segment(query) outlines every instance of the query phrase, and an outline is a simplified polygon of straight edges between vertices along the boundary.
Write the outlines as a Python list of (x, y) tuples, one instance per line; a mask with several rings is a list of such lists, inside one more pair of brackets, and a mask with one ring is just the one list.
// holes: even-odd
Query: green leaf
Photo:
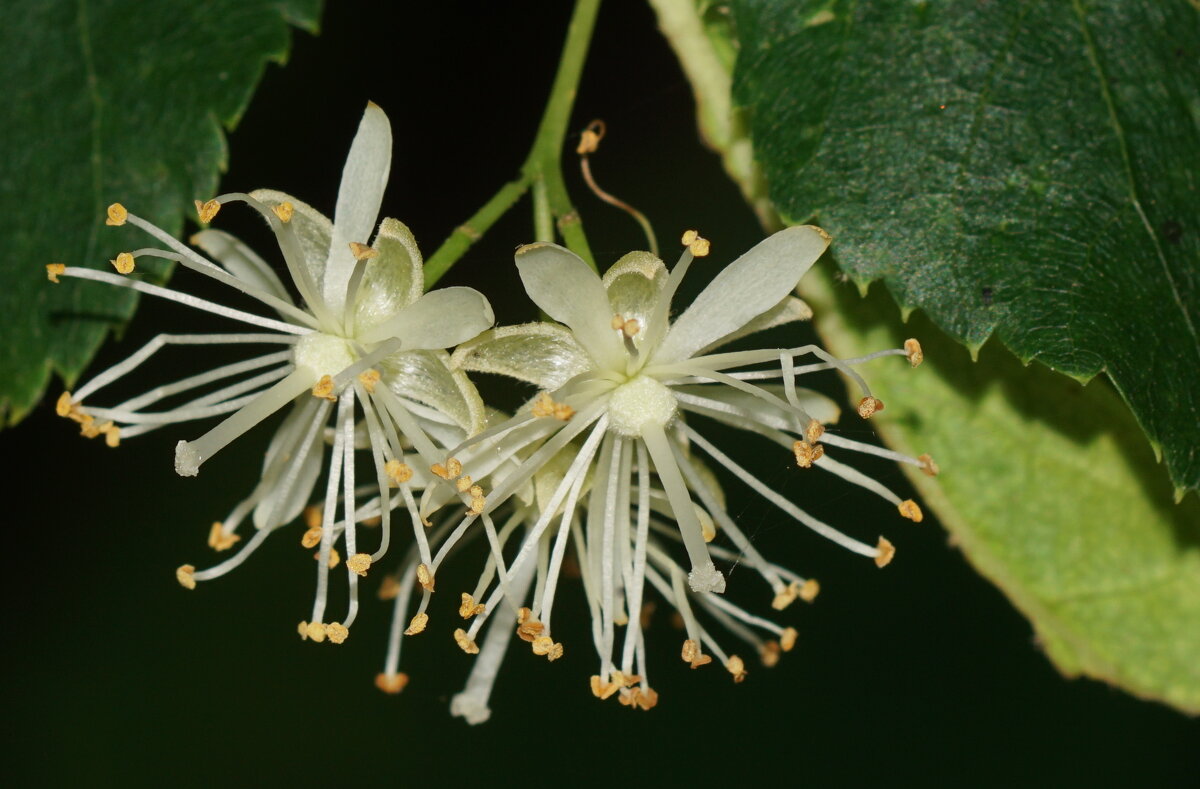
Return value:
[[(321, 0), (220, 0), (131, 4), (114, 0), (47, 0), (8, 5), (0, 32), (0, 83), (5, 86), (5, 118), (0, 128), (0, 308), (5, 318), (0, 334), (0, 419), (19, 420), (39, 399), (54, 371), (70, 385), (90, 360), (109, 329), (129, 318), (136, 304), (134, 293), (72, 280), (51, 286), (44, 265), (54, 262), (102, 268), (118, 253), (143, 243), (130, 228), (105, 228), (105, 206), (115, 201), (177, 235), (194, 198), (211, 198), (227, 156), (222, 127), (231, 128), (242, 114), (268, 60), (283, 62), (290, 42), (289, 23), (315, 32)], [(147, 266), (159, 281), (168, 271)]]
[[(1084, 387), (1039, 365), (1023, 366), (994, 340), (982, 348), (977, 362), (919, 313), (903, 327), (896, 306), (877, 288), (863, 301), (846, 285), (834, 286), (835, 274), (826, 260), (802, 281), (803, 294), (814, 309), (816, 327), (836, 355), (850, 358), (918, 336), (925, 345), (927, 363), (907, 376), (872, 376), (873, 389), (888, 409), (873, 420), (886, 442), (904, 452), (933, 454), (943, 469), (937, 480), (916, 474), (912, 481), (978, 570), (1001, 587), (1031, 622), (1047, 655), (1068, 676), (1085, 675), (1111, 682), (1139, 696), (1161, 700), (1187, 711), (1200, 714), (1200, 547), (1200, 502), (1193, 496), (1176, 506), (1170, 486), (1128, 411), (1103, 379)], [(775, 221), (763, 204), (764, 180), (747, 137), (743, 114), (732, 104), (728, 61), (721, 58), (729, 34), (718, 8), (699, 13), (689, 4), (651, 0), (696, 92), (701, 130), (722, 155), (726, 169), (767, 224)], [(857, 235), (879, 238), (895, 221), (885, 214), (844, 229), (833, 245), (836, 255), (865, 254)], [(924, 177), (920, 150), (890, 164), (892, 180), (907, 171)], [(928, 241), (898, 230), (894, 255), (908, 256), (910, 244)], [(792, 166), (806, 180), (827, 164), (813, 159)], [(781, 98), (797, 84), (821, 91), (821, 80), (781, 80)], [(831, 202), (820, 209), (822, 225), (843, 206)], [(1131, 332), (1118, 311), (1110, 322)], [(783, 165), (776, 177), (797, 180)], [(904, 561), (904, 542), (897, 538), (898, 561)], [(877, 130), (865, 128), (858, 133), (871, 139)], [(1022, 263), (1010, 256), (1006, 264), (1019, 269)], [(941, 271), (928, 274), (932, 289)], [(923, 222), (942, 222), (933, 212)]]
[(734, 0), (733, 28), (740, 49), (734, 74), (734, 101), (750, 110), (754, 145), (778, 212), (788, 221), (816, 220), (833, 235), (841, 267), (861, 286), (881, 278), (906, 312), (919, 306), (943, 330), (975, 351), (993, 334), (1016, 354), (1082, 380), (1106, 371), (1165, 461), (1178, 488), (1200, 488), (1200, 66), (1200, 15), (1197, 4), (1170, 0), (1126, 0), (1054, 2), (887, 2)]
[[(802, 281), (803, 296), (814, 309), (816, 327), (832, 352), (845, 357), (902, 344), (907, 336), (921, 338), (927, 362), (909, 373), (870, 376), (873, 393), (888, 407), (871, 421), (890, 446), (909, 454), (931, 453), (942, 469), (936, 480), (916, 473), (913, 481), (975, 567), (1002, 589), (1033, 624), (1041, 646), (1066, 676), (1085, 675), (1117, 684), (1138, 696), (1165, 701), (1191, 713), (1200, 713), (1200, 503), (1194, 495), (1174, 505), (1172, 490), (1126, 408), (1103, 378), (1084, 387), (1037, 364), (1025, 367), (994, 341), (987, 343), (974, 364), (965, 351), (919, 316), (902, 325), (896, 305), (877, 287), (863, 300), (850, 285), (834, 286), (831, 266), (825, 265)], [(896, 536), (897, 562), (904, 559), (904, 541)]]

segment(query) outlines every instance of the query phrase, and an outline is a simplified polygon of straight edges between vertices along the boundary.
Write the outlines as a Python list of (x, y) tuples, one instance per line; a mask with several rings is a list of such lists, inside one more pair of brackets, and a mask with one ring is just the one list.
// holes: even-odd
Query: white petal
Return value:
[(356, 261), (349, 247), (350, 242), (367, 243), (378, 216), (390, 169), (392, 142), (390, 124), (385, 114), (377, 105), (369, 102), (359, 126), (344, 167), (335, 211), (332, 241), (326, 265), (326, 276), (322, 285), (325, 302), (337, 312), (344, 302), (346, 286)]
[(539, 322), (493, 329), (459, 346), (451, 356), (451, 366), (460, 369), (506, 375), (533, 383), (541, 389), (553, 391), (575, 376), (591, 368), (591, 361), (572, 333), (558, 324)]
[(779, 231), (758, 244), (720, 272), (673, 325), (653, 357), (652, 364), (668, 364), (689, 358), (702, 348), (738, 330), (776, 305), (793, 290), (800, 279), (827, 248), (831, 239), (825, 232), (815, 226), (798, 226)]
[(191, 236), (191, 243), (203, 250), (235, 277), (261, 290), (292, 304), (292, 298), (272, 268), (256, 253), (237, 238), (223, 231), (212, 229), (205, 229)]
[(485, 424), (485, 408), (480, 396), (465, 374), (460, 370), (452, 370), (449, 365), (449, 356), (444, 351), (403, 351), (389, 356), (380, 363), (380, 371), (387, 386), (399, 397), (418, 401), (436, 409), (462, 428), (468, 434), (474, 434), (483, 429)]
[(475, 289), (464, 287), (449, 287), (430, 292), (372, 329), (359, 333), (357, 339), (367, 343), (379, 342), (392, 337), (401, 338), (403, 350), (441, 349), (451, 347), (472, 338), (491, 327), (494, 322), (494, 314), (486, 298)]
[(372, 245), (378, 254), (368, 260), (357, 292), (355, 310), (355, 325), (358, 332), (377, 326), (403, 308), (415, 302), (423, 294), (423, 259), (411, 232), (404, 224), (394, 219), (383, 219)]
[(614, 367), (621, 363), (624, 353), (616, 334), (611, 325), (613, 314), (606, 292), (598, 275), (580, 258), (568, 250), (557, 245), (540, 242), (521, 247), (516, 254), (517, 267), (527, 294), (551, 318), (568, 326), (574, 333), (577, 340), (599, 364), (605, 367)]
[(631, 252), (621, 258), (603, 276), (602, 281), (607, 291), (613, 313), (638, 322), (642, 330), (633, 338), (639, 346), (659, 298), (669, 279), (669, 273), (660, 259), (648, 252)]
[(754, 333), (796, 321), (806, 321), (812, 319), (812, 310), (804, 301), (794, 296), (788, 296), (773, 308), (761, 314), (739, 329), (715, 341), (699, 351), (696, 355), (704, 355), (721, 346)]

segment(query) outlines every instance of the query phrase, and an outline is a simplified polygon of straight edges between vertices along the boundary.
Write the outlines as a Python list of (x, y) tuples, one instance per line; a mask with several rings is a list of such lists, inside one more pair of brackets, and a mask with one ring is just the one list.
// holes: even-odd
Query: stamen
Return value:
[(793, 451), (797, 465), (801, 468), (811, 468), (815, 461), (819, 460), (824, 454), (824, 448), (822, 444), (811, 444), (806, 441), (798, 440), (793, 443)]
[(683, 642), (681, 653), (681, 657), (683, 661), (689, 663), (691, 668), (694, 669), (712, 662), (712, 657), (702, 653), (698, 640), (688, 639)]
[(740, 683), (744, 681), (747, 674), (743, 660), (736, 655), (731, 655), (725, 665), (726, 668), (733, 677), (734, 683)]
[(301, 544), (305, 549), (310, 549), (318, 545), (321, 541), (323, 533), (322, 527), (318, 525), (309, 527), (302, 537)]
[(464, 592), (461, 596), (461, 603), (458, 613), (464, 619), (469, 619), (474, 616), (484, 613), (486, 606), (480, 603), (476, 603), (472, 595)]
[(369, 369), (358, 375), (358, 380), (363, 386), (369, 394), (374, 394), (375, 388), (381, 379), (381, 375), (376, 369)]
[(317, 643), (322, 643), (325, 639), (327, 632), (326, 626), (322, 623), (318, 622), (312, 622), (307, 625), (306, 629), (307, 637)]
[(185, 588), (191, 590), (196, 589), (196, 581), (194, 577), (196, 567), (187, 563), (178, 567), (176, 571), (176, 578), (179, 584)]
[(64, 273), (66, 269), (65, 264), (57, 263), (51, 263), (45, 265), (48, 279), (53, 283), (59, 283), (58, 276)]
[(780, 644), (784, 652), (790, 651), (794, 648), (798, 634), (796, 629), (789, 627), (784, 630), (780, 640)]
[(933, 477), (938, 475), (940, 470), (937, 464), (929, 454), (923, 454), (918, 457), (921, 470), (928, 476)]
[(905, 354), (912, 367), (918, 367), (923, 361), (924, 357), (923, 350), (919, 341), (914, 338), (905, 340), (904, 347)]
[(207, 542), (208, 546), (214, 550), (220, 552), (229, 549), (241, 539), (240, 535), (225, 532), (223, 523), (218, 521), (213, 523), (210, 529)]
[(135, 268), (134, 256), (126, 251), (118, 254), (116, 258), (110, 261), (117, 272), (123, 275), (131, 274)]
[(864, 419), (868, 419), (878, 412), (884, 410), (884, 406), (883, 402), (871, 396), (868, 396), (861, 399), (857, 407), (857, 411), (860, 417)]
[(429, 618), (427, 613), (421, 612), (413, 616), (408, 627), (404, 632), (405, 635), (413, 636), (422, 632), (426, 629)]
[(108, 206), (106, 214), (106, 225), (113, 226), (120, 226), (124, 224), (127, 218), (127, 211), (123, 205), (119, 203), (113, 203)]
[(697, 231), (693, 230), (688, 230), (682, 235), (681, 242), (691, 253), (695, 257), (704, 257), (708, 255), (710, 250), (710, 242), (699, 235)]
[(898, 509), (902, 516), (917, 523), (923, 521), (923, 514), (918, 504), (911, 499), (907, 499), (899, 504)]
[(331, 642), (335, 644), (341, 644), (348, 638), (349, 632), (348, 628), (337, 622), (333, 622), (326, 626), (326, 633)]
[(475, 642), (469, 638), (463, 629), (459, 628), (453, 632), (454, 638), (459, 647), (467, 654), (479, 654), (479, 648)]
[(217, 199), (211, 199), (205, 202), (196, 199), (194, 203), (199, 220), (203, 224), (211, 223), (219, 211), (222, 205)]
[(331, 375), (326, 374), (320, 378), (311, 390), (312, 396), (324, 399), (332, 402), (336, 402), (338, 398), (334, 391), (334, 383)]
[(385, 465), (385, 470), (390, 480), (398, 487), (408, 482), (412, 479), (414, 473), (412, 468), (403, 462), (394, 459), (389, 461)]
[(362, 577), (366, 577), (369, 569), (372, 563), (371, 555), (366, 553), (356, 553), (347, 560), (347, 569)]
[(290, 202), (284, 201), (272, 207), (273, 213), (285, 224), (289, 223), (294, 214), (294, 207)]
[(416, 575), (417, 580), (422, 588), (429, 592), (434, 592), (435, 580), (427, 564), (422, 563), (417, 566)]
[(885, 538), (880, 536), (877, 546), (877, 554), (874, 559), (877, 567), (882, 568), (891, 562), (895, 554), (895, 549), (892, 543)]
[(364, 261), (375, 257), (379, 254), (377, 250), (367, 245), (355, 242), (350, 242), (349, 245), (351, 251), (356, 260), (360, 261)]
[(400, 694), (408, 683), (409, 679), (407, 674), (401, 672), (394, 674), (379, 673), (375, 676), (375, 686), (383, 692), (391, 695)]

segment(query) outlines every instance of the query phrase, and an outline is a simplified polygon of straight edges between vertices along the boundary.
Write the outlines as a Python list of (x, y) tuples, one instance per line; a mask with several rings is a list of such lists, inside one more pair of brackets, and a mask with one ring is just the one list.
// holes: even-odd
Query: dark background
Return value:
[[(751, 663), (749, 681), (736, 687), (719, 667), (691, 672), (678, 659), (679, 636), (661, 619), (648, 637), (659, 707), (647, 714), (595, 700), (586, 687), (594, 668), (582, 595), (569, 583), (558, 608), (568, 656), (552, 665), (514, 648), (497, 685), (491, 722), (471, 728), (447, 712), (471, 665), (434, 619), (428, 634), (406, 641), (403, 668), (413, 679), (403, 694), (389, 698), (371, 685), (382, 664), (389, 608), (369, 595), (347, 644), (301, 644), (293, 629), (311, 608), (312, 563), (289, 530), (278, 535), (237, 572), (188, 593), (174, 582), (173, 569), (187, 560), (204, 567), (208, 525), (250, 490), (270, 429), (259, 429), (189, 480), (172, 474), (172, 446), (199, 429), (165, 430), (112, 451), (82, 439), (46, 405), (2, 438), (10, 461), (8, 534), (5, 700), (4, 773), (23, 785), (303, 785), (330, 782), (448, 785), (656, 785), (934, 783), (971, 786), (1196, 786), (1200, 767), (1200, 723), (1094, 682), (1062, 680), (1039, 651), (1028, 625), (993, 587), (977, 576), (931, 517), (919, 526), (896, 521), (888, 507), (837, 491), (788, 490), (818, 516), (870, 535), (879, 520), (901, 551), (884, 573), (795, 527), (730, 483), (731, 510), (767, 556), (821, 579), (825, 591), (812, 607), (798, 603), (780, 618), (801, 631), (798, 649), (770, 671)], [(331, 214), (345, 153), (367, 98), (389, 112), (397, 145), (384, 213), (409, 223), (426, 254), (516, 172), (533, 135), (555, 68), (570, 6), (555, 2), (406, 4), (389, 14), (380, 3), (336, 2), (328, 9), (319, 38), (298, 34), (290, 66), (271, 69), (231, 141), (226, 190), (278, 187)], [(695, 130), (689, 89), (646, 6), (611, 1), (601, 13), (572, 128), (602, 116), (610, 133), (593, 165), (603, 186), (647, 211), (668, 251), (681, 230), (696, 226), (714, 241), (714, 259), (726, 263), (763, 234)], [(521, 203), (444, 281), (477, 286), (492, 299), (502, 323), (532, 318), (510, 262), (513, 246), (532, 239), (528, 203)], [(570, 166), (570, 184), (602, 267), (643, 242), (635, 224), (587, 194)], [(148, 301), (123, 338), (106, 346), (95, 369), (119, 360), (161, 330), (219, 330), (218, 321)], [(217, 222), (268, 251), (255, 224), (229, 210)], [(466, 586), (476, 562), (465, 559), (443, 587)], [(899, 471), (884, 465), (875, 471), (887, 484), (905, 487)], [(492, 383), (484, 390), (513, 398), (513, 388)], [(185, 274), (176, 283), (196, 293)]]

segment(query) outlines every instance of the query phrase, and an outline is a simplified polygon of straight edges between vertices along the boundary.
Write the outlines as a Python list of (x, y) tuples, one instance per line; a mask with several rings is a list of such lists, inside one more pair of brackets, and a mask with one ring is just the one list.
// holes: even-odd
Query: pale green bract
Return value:
[[(274, 232), (299, 302), (263, 259), (231, 235), (209, 228), (191, 239), (212, 261), (115, 203), (109, 210), (109, 224), (131, 224), (146, 231), (165, 247), (134, 250), (115, 259), (119, 274), (55, 265), (49, 268), (53, 281), (62, 276), (95, 280), (161, 297), (255, 327), (254, 333), (158, 336), (135, 354), (59, 399), (58, 412), (79, 422), (87, 435), (105, 435), (110, 444), (178, 423), (227, 414), (222, 422), (195, 440), (178, 442), (175, 465), (178, 474), (192, 476), (225, 446), (278, 411), (291, 406), (270, 443), (258, 485), (209, 534), (209, 546), (225, 551), (241, 540), (239, 529), (248, 517), (253, 523), (252, 535), (230, 559), (203, 570), (184, 564), (176, 575), (185, 587), (221, 576), (244, 562), (271, 534), (296, 518), (311, 500), (331, 443), (322, 507), (311, 510), (305, 546), (319, 546), (316, 593), (311, 622), (301, 623), (302, 636), (343, 641), (358, 612), (357, 579), (389, 549), (392, 509), (406, 504), (420, 555), (431, 562), (425, 528), (418, 517), (413, 492), (430, 481), (429, 468), (446, 458), (441, 442), (456, 442), (484, 428), (484, 405), (466, 375), (449, 367), (446, 349), (479, 334), (495, 322), (490, 305), (477, 290), (459, 287), (423, 293), (423, 260), (410, 230), (395, 219), (382, 220), (369, 246), (390, 168), (392, 139), (389, 121), (379, 106), (368, 104), (346, 160), (333, 222), (303, 202), (274, 190), (223, 195), (197, 206), (202, 221), (210, 222), (224, 204), (241, 201), (260, 213)], [(90, 405), (91, 395), (127, 375), (167, 346), (268, 346), (272, 351), (159, 386), (109, 408)], [(166, 258), (229, 286), (267, 306), (278, 317), (265, 317), (128, 277), (138, 257)], [(338, 562), (334, 543), (340, 539), (345, 550), (350, 605), (342, 621), (325, 623), (330, 568)], [(379, 518), (381, 542), (373, 553), (359, 551), (355, 524)], [(357, 487), (355, 453), (366, 448), (372, 457), (367, 493)], [(150, 408), (164, 401), (175, 403), (161, 411)], [(406, 453), (421, 457), (407, 465)]]
[[(723, 493), (702, 459), (718, 465), (800, 523), (883, 567), (895, 551), (885, 538), (863, 543), (810, 515), (719, 449), (692, 425), (692, 417), (703, 417), (760, 435), (777, 452), (794, 455), (801, 468), (818, 467), (890, 500), (904, 516), (920, 521), (920, 508), (825, 452), (826, 446), (881, 455), (931, 470), (932, 460), (911, 458), (826, 432), (839, 410), (827, 397), (796, 387), (797, 376), (822, 370), (840, 369), (863, 389), (862, 417), (881, 407), (853, 367), (880, 356), (902, 355), (919, 364), (921, 351), (915, 341), (859, 359), (839, 361), (815, 346), (712, 353), (711, 349), (758, 330), (809, 317), (810, 311), (791, 292), (831, 240), (821, 229), (804, 225), (777, 232), (722, 270), (688, 308), (671, 321), (672, 301), (695, 256), (707, 255), (709, 243), (693, 232), (684, 235), (685, 252), (671, 272), (651, 253), (635, 252), (623, 257), (601, 278), (576, 254), (548, 242), (520, 247), (515, 261), (528, 296), (556, 323), (536, 323), (492, 329), (458, 347), (450, 359), (455, 369), (503, 374), (529, 382), (542, 391), (527, 407), (450, 450), (479, 495), (474, 506), (438, 526), (450, 533), (429, 568), (435, 573), (442, 559), (471, 526), (481, 521), (491, 552), (473, 593), (463, 593), (461, 615), (471, 623), (454, 634), (462, 650), (478, 655), (465, 690), (452, 700), (452, 712), (475, 724), (489, 717), (488, 699), (513, 631), (508, 611), (517, 618), (516, 634), (531, 643), (534, 653), (555, 660), (565, 649), (552, 635), (551, 615), (568, 545), (572, 543), (591, 611), (593, 639), (600, 663), (590, 687), (599, 699), (617, 694), (624, 705), (647, 709), (657, 702), (647, 671), (641, 615), (647, 581), (681, 616), (687, 631), (682, 657), (695, 668), (717, 658), (739, 682), (746, 672), (742, 658), (722, 648), (706, 624), (714, 622), (750, 644), (769, 665), (794, 644), (795, 631), (750, 613), (722, 597), (727, 581), (713, 559), (752, 566), (768, 585), (776, 610), (816, 594), (816, 583), (764, 559), (725, 509)], [(411, 585), (401, 585), (381, 687), (400, 684), (397, 666), (401, 635), (423, 629), (428, 589), (415, 612), (410, 611)], [(421, 511), (433, 512), (446, 497), (437, 486), (425, 490)], [(495, 523), (493, 515), (509, 500), (516, 506)], [(499, 619), (477, 644), (481, 629), (497, 611)], [(413, 555), (399, 577), (420, 569)], [(678, 563), (674, 543), (682, 543), (687, 564)], [(709, 545), (720, 534), (729, 545)], [(816, 358), (797, 367), (800, 356)]]

